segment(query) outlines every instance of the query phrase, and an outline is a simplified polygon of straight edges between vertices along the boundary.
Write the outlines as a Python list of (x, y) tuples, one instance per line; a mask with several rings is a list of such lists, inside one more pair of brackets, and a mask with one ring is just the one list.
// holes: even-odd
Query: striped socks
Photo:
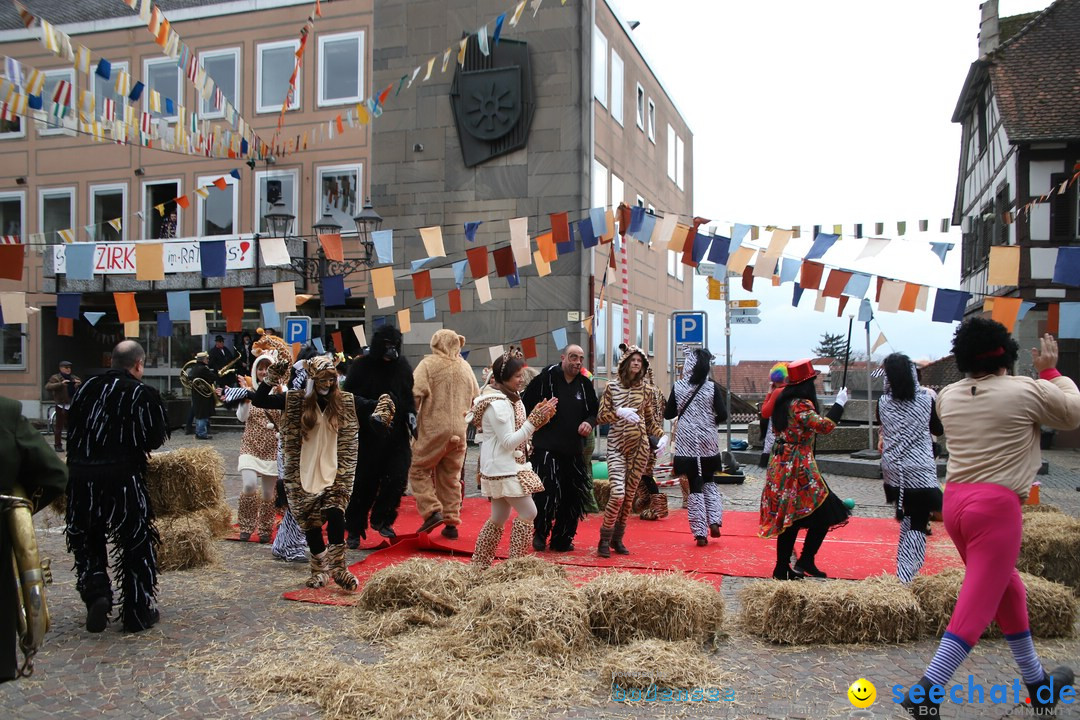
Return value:
[[(933, 683), (944, 687), (949, 683), (958, 668), (970, 652), (972, 648), (956, 635), (946, 631), (943, 636), (936, 653), (925, 673), (925, 677)], [(1028, 633), (1029, 640), (1030, 644), (1030, 633)]]
[(1045, 671), (1039, 659), (1034, 646), (1030, 630), (1024, 632), (1004, 636), (1021, 671), (1022, 677), (1025, 683), (1030, 685), (1040, 683), (1044, 680)]

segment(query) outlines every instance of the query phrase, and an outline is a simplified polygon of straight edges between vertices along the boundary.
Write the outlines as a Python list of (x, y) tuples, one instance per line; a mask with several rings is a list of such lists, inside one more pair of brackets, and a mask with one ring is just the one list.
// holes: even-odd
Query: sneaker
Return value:
[(111, 610), (111, 602), (106, 597), (98, 597), (87, 609), (86, 628), (89, 633), (99, 633), (105, 630), (109, 622), (109, 614)]
[(372, 529), (376, 529), (380, 535), (388, 539), (394, 539), (397, 537), (395, 532), (391, 526), (379, 526)]
[[(1060, 666), (1045, 674), (1042, 682), (1027, 685), (1030, 698), (1030, 707), (1035, 715), (1051, 715), (1060, 695), (1060, 688), (1073, 685), (1075, 677), (1072, 669), (1066, 666)], [(1044, 687), (1049, 689), (1050, 701), (1045, 703), (1039, 696), (1038, 691)], [(1043, 692), (1044, 697), (1048, 694)]]
[(457, 527), (452, 525), (445, 525), (440, 532), (442, 536), (448, 539), (459, 539), (459, 533)]
[(921, 686), (924, 692), (921, 700), (917, 702), (911, 699), (909, 690), (908, 694), (901, 703), (902, 707), (915, 718), (935, 718), (940, 717), (940, 703), (934, 703), (928, 696), (928, 692), (932, 685), (931, 681), (924, 677), (916, 685)]
[(427, 533), (444, 523), (444, 519), (440, 511), (436, 511), (427, 517), (417, 531), (417, 534), (422, 534)]

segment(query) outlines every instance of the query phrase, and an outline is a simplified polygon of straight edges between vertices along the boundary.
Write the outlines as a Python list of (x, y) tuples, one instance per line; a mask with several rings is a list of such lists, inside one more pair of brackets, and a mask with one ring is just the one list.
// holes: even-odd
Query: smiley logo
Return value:
[(851, 704), (856, 708), (863, 709), (870, 707), (876, 701), (876, 689), (874, 685), (864, 678), (860, 678), (849, 686), (848, 691), (848, 697)]

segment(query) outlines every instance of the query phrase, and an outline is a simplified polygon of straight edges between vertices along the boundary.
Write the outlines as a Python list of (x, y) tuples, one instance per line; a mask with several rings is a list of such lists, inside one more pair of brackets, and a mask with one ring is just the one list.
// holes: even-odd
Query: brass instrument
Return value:
[(19, 646), (25, 658), (18, 670), (18, 677), (29, 677), (34, 672), (33, 660), (51, 626), (46, 602), (44, 586), (53, 580), (48, 561), (40, 561), (37, 542), (32, 519), (33, 505), (20, 486), (15, 485), (12, 491), (13, 495), (0, 495), (0, 512), (4, 514), (11, 537), (15, 580), (17, 623)]
[[(180, 384), (190, 392), (207, 398), (214, 397), (216, 407), (223, 404), (222, 400), (217, 394), (213, 385), (209, 382), (202, 378), (190, 379), (189, 372), (191, 366), (197, 363), (195, 358), (182, 365), (179, 378)], [(218, 371), (218, 376), (222, 377), (236, 371), (232, 366), (240, 360), (243, 355), (238, 355)]]

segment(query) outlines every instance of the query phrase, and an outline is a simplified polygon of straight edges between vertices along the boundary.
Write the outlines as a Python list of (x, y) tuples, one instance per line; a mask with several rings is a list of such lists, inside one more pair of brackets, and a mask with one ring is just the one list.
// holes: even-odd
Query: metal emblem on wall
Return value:
[(475, 37), (470, 37), (463, 66), (457, 66), (449, 94), (465, 167), (472, 167), (504, 154), (525, 147), (535, 108), (535, 98), (527, 42), (504, 39), (485, 56), (481, 53)]

